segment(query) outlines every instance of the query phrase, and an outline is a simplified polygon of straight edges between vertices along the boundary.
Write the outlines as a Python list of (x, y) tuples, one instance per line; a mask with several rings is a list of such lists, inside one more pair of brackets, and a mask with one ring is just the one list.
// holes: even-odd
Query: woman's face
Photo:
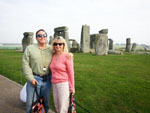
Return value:
[(55, 44), (53, 45), (56, 52), (63, 52), (64, 50), (64, 46), (65, 46), (63, 42), (59, 40), (57, 40), (53, 43)]

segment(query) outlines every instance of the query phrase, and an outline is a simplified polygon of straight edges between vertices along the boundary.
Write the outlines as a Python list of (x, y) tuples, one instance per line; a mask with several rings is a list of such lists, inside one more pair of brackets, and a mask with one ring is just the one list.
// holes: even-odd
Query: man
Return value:
[(23, 68), (24, 73), (26, 78), (27, 78), (27, 89), (26, 87), (27, 93), (26, 109), (26, 113), (30, 113), (31, 111), (31, 107), (33, 98), (34, 90), (34, 86), (37, 84), (38, 93), (41, 89), (41, 96), (45, 97), (44, 98), (44, 106), (46, 113), (48, 112), (50, 106), (49, 103), (50, 94), (51, 86), (51, 74), (49, 69), (50, 61), (51, 63), (52, 53), (51, 46), (47, 45), (47, 33), (42, 29), (41, 29), (36, 32), (36, 39), (38, 43), (33, 45), (29, 45), (26, 49), (24, 53), (22, 62)]

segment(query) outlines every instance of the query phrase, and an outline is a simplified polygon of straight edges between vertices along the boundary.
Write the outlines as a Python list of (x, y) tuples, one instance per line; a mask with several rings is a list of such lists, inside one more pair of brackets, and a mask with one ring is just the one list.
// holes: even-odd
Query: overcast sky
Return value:
[[(114, 43), (126, 43), (126, 38), (131, 38), (131, 43), (146, 44), (150, 45), (150, 0), (0, 0), (0, 42), (5, 43), (21, 43), (22, 38), (24, 32), (33, 32), (35, 33), (38, 29), (42, 28), (46, 30), (49, 36), (54, 34), (54, 28), (62, 26), (66, 26), (70, 29), (68, 30), (70, 39), (75, 39), (80, 43), (81, 29), (82, 25), (86, 24), (90, 26), (90, 34), (98, 33), (99, 30), (104, 29), (108, 29), (108, 37), (114, 40)], [(33, 41), (36, 42), (36, 40)]]

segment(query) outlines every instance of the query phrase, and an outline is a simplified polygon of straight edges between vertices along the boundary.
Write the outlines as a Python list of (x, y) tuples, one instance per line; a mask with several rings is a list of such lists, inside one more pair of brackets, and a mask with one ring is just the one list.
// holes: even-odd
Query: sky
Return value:
[[(64, 26), (68, 26), (69, 39), (75, 39), (79, 44), (81, 37), (81, 31), (82, 25), (90, 25), (90, 34), (98, 33), (102, 29), (108, 29), (108, 38), (113, 39), (114, 43), (126, 43), (126, 38), (131, 38), (131, 43), (144, 44), (150, 45), (150, 0), (0, 0), (0, 43), (22, 43), (23, 33), (26, 32), (35, 32), (40, 29), (45, 29), (49, 36), (54, 34), (54, 28)], [(35, 35), (34, 36), (34, 42), (36, 42)]]

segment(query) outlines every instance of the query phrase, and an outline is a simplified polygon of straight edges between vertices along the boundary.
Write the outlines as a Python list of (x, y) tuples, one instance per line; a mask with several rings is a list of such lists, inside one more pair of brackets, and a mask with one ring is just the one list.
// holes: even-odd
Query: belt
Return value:
[(39, 75), (33, 72), (33, 75), (41, 77), (43, 80), (44, 81), (46, 81), (48, 76), (51, 74), (43, 75)]

